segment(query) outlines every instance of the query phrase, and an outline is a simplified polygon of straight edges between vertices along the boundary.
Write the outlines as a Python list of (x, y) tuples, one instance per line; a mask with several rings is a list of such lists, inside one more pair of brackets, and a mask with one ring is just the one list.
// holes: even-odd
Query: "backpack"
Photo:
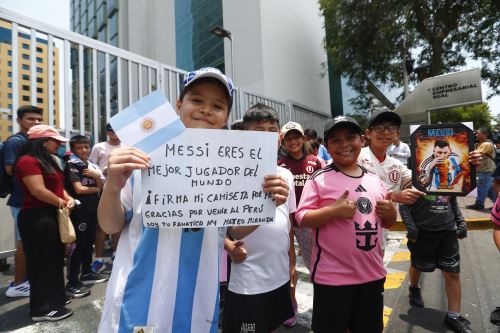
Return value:
[(3, 148), (4, 148), (6, 142), (11, 138), (15, 136), (22, 138), (24, 140), (25, 138), (21, 135), (17, 133), (10, 136), (9, 137), (5, 142), (1, 143), (0, 144), (0, 198), (4, 198), (8, 196), (8, 195), (12, 193), (12, 181), (13, 177), (12, 175), (8, 175), (5, 171), (4, 154)]

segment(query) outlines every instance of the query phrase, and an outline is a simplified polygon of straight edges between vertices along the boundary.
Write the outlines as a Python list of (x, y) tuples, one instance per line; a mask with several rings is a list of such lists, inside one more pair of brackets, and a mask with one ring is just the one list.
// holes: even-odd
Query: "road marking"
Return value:
[(408, 251), (399, 251), (394, 254), (391, 261), (394, 262), (410, 261), (410, 252)]
[(385, 291), (386, 290), (391, 289), (395, 289), (401, 287), (401, 285), (405, 278), (406, 274), (406, 272), (398, 272), (400, 273), (395, 273), (387, 274), (386, 279), (384, 286)]
[(383, 325), (384, 329), (385, 329), (387, 325), (389, 320), (392, 313), (392, 308), (385, 306), (384, 305), (383, 316)]

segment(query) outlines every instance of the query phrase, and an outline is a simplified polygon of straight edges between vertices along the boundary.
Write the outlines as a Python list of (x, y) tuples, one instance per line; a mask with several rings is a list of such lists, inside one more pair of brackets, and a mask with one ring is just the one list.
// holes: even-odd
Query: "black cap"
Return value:
[(107, 131), (111, 131), (114, 132), (114, 131), (110, 123), (107, 123), (105, 127), (106, 132)]
[(402, 121), (399, 115), (396, 113), (392, 111), (386, 110), (383, 110), (379, 111), (373, 112), (370, 118), (369, 125), (367, 126), (371, 127), (374, 123), (380, 123), (386, 121), (394, 122), (398, 125), (396, 126), (400, 126)]
[(324, 128), (324, 139), (327, 140), (328, 136), (330, 133), (334, 128), (343, 127), (347, 127), (351, 128), (360, 133), (363, 131), (357, 121), (353, 118), (349, 116), (347, 116), (341, 115), (343, 116), (338, 116), (327, 122)]

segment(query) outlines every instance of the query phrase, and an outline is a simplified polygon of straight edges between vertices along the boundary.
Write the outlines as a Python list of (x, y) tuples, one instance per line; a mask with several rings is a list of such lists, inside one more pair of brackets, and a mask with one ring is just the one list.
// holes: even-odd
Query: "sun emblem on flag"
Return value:
[(146, 132), (150, 132), (153, 131), (156, 125), (155, 121), (153, 118), (147, 117), (143, 119), (140, 125), (141, 129)]

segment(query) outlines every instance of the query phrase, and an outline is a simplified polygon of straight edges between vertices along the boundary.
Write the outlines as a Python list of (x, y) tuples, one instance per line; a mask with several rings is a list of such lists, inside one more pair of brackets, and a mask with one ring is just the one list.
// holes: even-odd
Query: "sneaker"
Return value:
[(419, 287), (411, 287), (410, 285), (409, 290), (409, 303), (418, 307), (424, 307), (424, 303), (423, 299), (421, 295), (421, 291)]
[(65, 296), (65, 305), (67, 305), (71, 303), (72, 299), (70, 296)]
[(76, 283), (68, 283), (66, 287), (66, 295), (75, 298), (79, 298), (87, 296), (90, 294), (90, 290), (86, 287), (81, 284), (83, 283), (78, 282)]
[(10, 283), (8, 288), (5, 294), (6, 294), (7, 297), (29, 297), (30, 295), (30, 286), (29, 281), (26, 281), (22, 283), (15, 286), (13, 282)]
[(292, 304), (293, 310), (294, 315), (288, 319), (283, 322), (283, 325), (287, 327), (291, 327), (295, 326), (297, 319), (298, 308), (297, 304)]
[(81, 275), (80, 280), (82, 284), (86, 285), (105, 282), (109, 279), (109, 276), (96, 272), (92, 272), (90, 273)]
[(445, 324), (448, 328), (454, 332), (459, 333), (472, 333), (471, 325), (470, 321), (469, 321), (461, 315), (458, 316), (460, 317), (454, 318), (452, 317), (447, 314), (445, 317)]
[(475, 203), (475, 204), (470, 205), (466, 205), (467, 210), (468, 209), (475, 210), (483, 210), (485, 209), (484, 205), (479, 205)]
[(42, 315), (36, 316), (32, 316), (32, 320), (36, 322), (45, 321), (58, 321), (66, 318), (72, 315), (73, 313), (72, 311), (66, 308), (61, 308), (63, 309), (49, 311), (48, 313)]
[(100, 259), (96, 259), (91, 265), (91, 267), (92, 271), (98, 273), (104, 270), (105, 266), (104, 261)]

